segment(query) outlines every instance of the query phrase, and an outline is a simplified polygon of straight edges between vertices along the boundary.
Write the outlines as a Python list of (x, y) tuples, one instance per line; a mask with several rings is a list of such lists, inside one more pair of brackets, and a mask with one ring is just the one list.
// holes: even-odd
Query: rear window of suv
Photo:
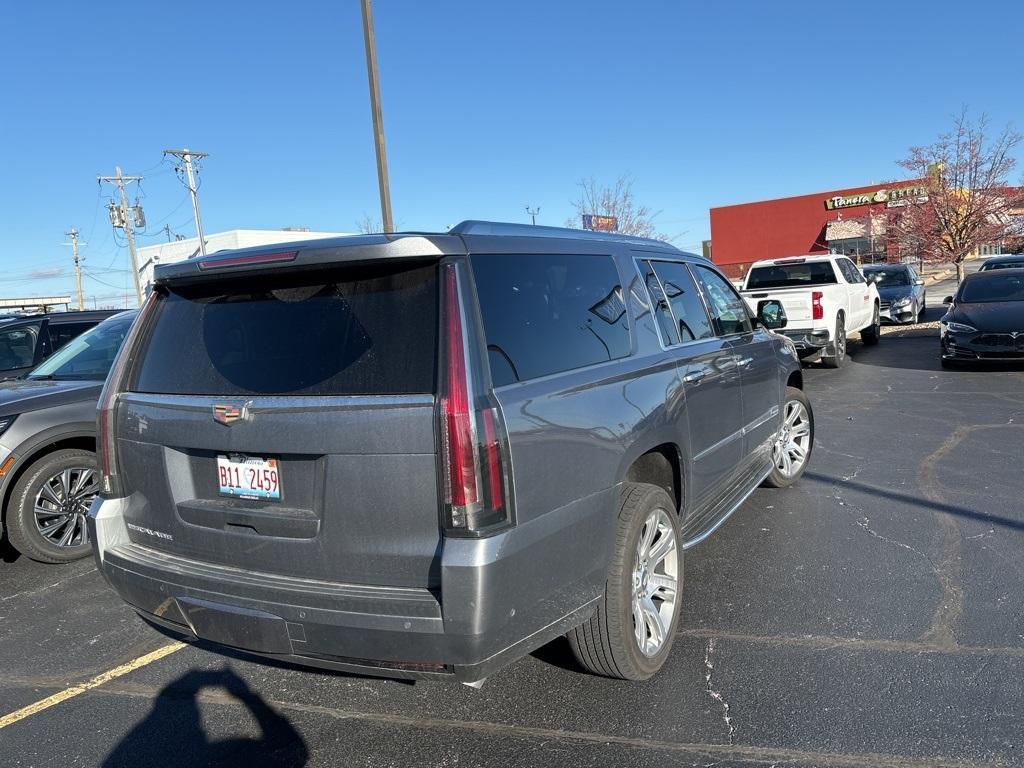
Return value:
[(434, 392), (438, 314), (437, 265), (353, 266), (330, 271), (218, 280), (204, 285), (170, 288), (160, 302), (135, 371), (133, 391), (146, 393), (242, 396), (249, 395), (310, 395), (409, 394)]
[(614, 260), (609, 256), (567, 254), (559, 255), (501, 255), (473, 255), (472, 264), (484, 326), (493, 384), (499, 386), (629, 356), (631, 345), (622, 288)]
[(747, 290), (800, 287), (816, 285), (835, 284), (837, 280), (832, 264), (828, 260), (819, 262), (780, 264), (751, 268), (746, 285)]

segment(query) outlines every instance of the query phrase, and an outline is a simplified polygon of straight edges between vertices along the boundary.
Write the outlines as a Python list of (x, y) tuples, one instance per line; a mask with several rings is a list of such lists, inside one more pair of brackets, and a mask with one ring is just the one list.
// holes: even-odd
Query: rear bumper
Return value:
[(88, 520), (100, 571), (123, 599), (148, 620), (182, 636), (303, 665), (370, 675), (406, 678), (440, 678), (472, 683), (584, 621), (593, 610), (603, 586), (611, 541), (609, 505), (614, 490), (578, 502), (488, 539), (444, 539), (441, 555), (441, 586), (436, 590), (341, 584), (248, 572), (165, 554), (129, 541), (124, 521), (127, 499), (96, 499)]
[(792, 329), (786, 328), (781, 331), (786, 337), (792, 340), (798, 351), (806, 352), (819, 351), (827, 345), (829, 340), (829, 334), (827, 329)]

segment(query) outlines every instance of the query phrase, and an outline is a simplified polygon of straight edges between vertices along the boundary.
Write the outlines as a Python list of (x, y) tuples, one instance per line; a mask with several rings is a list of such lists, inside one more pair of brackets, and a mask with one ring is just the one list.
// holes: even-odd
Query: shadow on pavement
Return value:
[(1017, 531), (1024, 531), (1024, 519), (1017, 519), (995, 514), (977, 511), (955, 505), (927, 500), (915, 495), (890, 490), (869, 485), (861, 482), (841, 480), (825, 475), (808, 471), (803, 477), (825, 483), (833, 484), (840, 483), (844, 489), (849, 488), (870, 495), (930, 510), (944, 512), (951, 515)]
[[(289, 721), (276, 712), (233, 671), (227, 669), (220, 671), (190, 671), (163, 688), (146, 718), (136, 725), (111, 752), (103, 763), (104, 768), (125, 768), (129, 766), (145, 766), (155, 768), (186, 765), (219, 766), (237, 765), (252, 768), (275, 766), (297, 767), (305, 765), (309, 755), (306, 743)], [(244, 737), (212, 740), (204, 730), (198, 704), (198, 695), (206, 689), (221, 689), (245, 706), (257, 724), (261, 735), (257, 738)]]

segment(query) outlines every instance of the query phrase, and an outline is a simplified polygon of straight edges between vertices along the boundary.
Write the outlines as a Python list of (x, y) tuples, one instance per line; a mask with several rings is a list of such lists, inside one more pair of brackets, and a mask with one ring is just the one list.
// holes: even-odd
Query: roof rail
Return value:
[(656, 245), (676, 250), (675, 246), (660, 240), (611, 232), (601, 232), (568, 228), (516, 223), (494, 222), (475, 220), (466, 220), (451, 228), (448, 235), (481, 235), (542, 237), (593, 240), (603, 240), (648, 245)]

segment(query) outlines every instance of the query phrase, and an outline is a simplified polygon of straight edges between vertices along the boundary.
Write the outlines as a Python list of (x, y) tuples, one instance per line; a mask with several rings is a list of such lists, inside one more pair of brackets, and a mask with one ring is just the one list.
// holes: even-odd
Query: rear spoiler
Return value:
[(439, 259), (448, 255), (465, 255), (466, 250), (462, 239), (456, 236), (410, 234), (380, 235), (351, 236), (302, 241), (223, 251), (174, 263), (157, 266), (154, 271), (154, 285), (183, 284), (237, 277), (246, 274), (264, 274), (270, 271), (294, 271), (357, 262), (368, 263), (401, 259)]

